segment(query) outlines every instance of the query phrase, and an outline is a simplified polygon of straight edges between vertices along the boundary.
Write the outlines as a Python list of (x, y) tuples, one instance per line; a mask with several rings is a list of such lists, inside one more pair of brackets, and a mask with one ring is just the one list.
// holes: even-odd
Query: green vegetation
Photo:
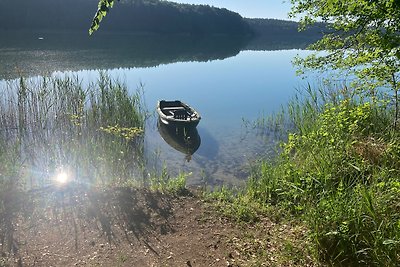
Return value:
[[(400, 266), (400, 149), (398, 84), (400, 64), (399, 44), (400, 4), (394, 0), (368, 1), (354, 1), (330, 0), (326, 1), (292, 0), (294, 6), (292, 15), (305, 14), (302, 22), (304, 26), (317, 20), (331, 24), (333, 30), (310, 48), (325, 52), (295, 61), (304, 69), (339, 70), (348, 72), (358, 78), (348, 87), (314, 91), (308, 88), (308, 96), (295, 98), (283, 112), (263, 125), (271, 130), (283, 125), (288, 127), (287, 139), (280, 144), (280, 154), (272, 161), (262, 161), (253, 171), (246, 187), (235, 192), (224, 188), (208, 196), (216, 201), (224, 214), (237, 220), (255, 223), (266, 215), (275, 221), (300, 225), (300, 231), (307, 231), (309, 239), (303, 239), (306, 245), (312, 244), (306, 249), (292, 239), (285, 240), (281, 263), (285, 265), (287, 257), (300, 264), (308, 264), (307, 252), (320, 263), (338, 266)], [(4, 235), (13, 233), (13, 216), (20, 208), (20, 202), (14, 201), (24, 189), (33, 189), (54, 184), (57, 173), (66, 172), (76, 181), (90, 186), (135, 184), (139, 182), (133, 179), (142, 165), (144, 120), (145, 115), (139, 94), (131, 96), (124, 85), (102, 74), (98, 82), (85, 87), (77, 78), (44, 78), (35, 82), (21, 79), (16, 83), (10, 83), (2, 92), (0, 106), (0, 221), (2, 240), (12, 240)], [(220, 20), (214, 20), (205, 26), (195, 20), (208, 17), (214, 10), (204, 6), (194, 7), (197, 17), (180, 5), (182, 18), (193, 18), (193, 24), (174, 21), (183, 27), (180, 32), (206, 33)], [(164, 169), (160, 175), (150, 179), (150, 186), (156, 190), (178, 194), (185, 193), (186, 174), (171, 179)], [(159, 33), (176, 32), (162, 26), (162, 19), (171, 19), (160, 14), (155, 22), (146, 24), (145, 31), (156, 28)], [(236, 22), (212, 33), (229, 32), (243, 21), (240, 16), (229, 13), (231, 18), (222, 22)], [(265, 244), (254, 242), (261, 250), (249, 251), (249, 258), (269, 256)], [(153, 1), (134, 1), (145, 10), (153, 8)], [(174, 14), (173, 4), (165, 4), (160, 10), (165, 14)], [(100, 4), (100, 17), (104, 16), (109, 7)], [(141, 15), (128, 12), (134, 19)], [(92, 29), (98, 28), (99, 18)], [(239, 247), (243, 243), (232, 240)], [(139, 23), (131, 21), (130, 27)], [(126, 261), (121, 255), (121, 263)], [(195, 28), (200, 25), (206, 28)]]
[(318, 20), (329, 23), (332, 32), (325, 34), (323, 38), (309, 47), (317, 52), (304, 59), (298, 58), (295, 62), (305, 70), (309, 69), (316, 70), (340, 70), (339, 75), (349, 74), (356, 77), (352, 86), (374, 98), (377, 88), (386, 87), (391, 89), (395, 110), (394, 125), (398, 125), (399, 113), (399, 100), (400, 50), (400, 2), (396, 0), (381, 0), (377, 1), (363, 0), (330, 0), (326, 1), (292, 0), (293, 6), (291, 16), (301, 15), (301, 24), (304, 28)]
[(112, 8), (114, 5), (115, 0), (99, 0), (98, 7), (98, 8), (92, 21), (92, 23), (89, 29), (89, 35), (98, 30), (100, 26), (100, 24), (103, 19), (108, 13), (111, 7)]
[(9, 82), (2, 90), (0, 109), (2, 116), (0, 120), (0, 145), (1, 177), (2, 189), (23, 187), (29, 189), (45, 186), (53, 183), (54, 176), (59, 172), (68, 172), (78, 183), (101, 184), (117, 183), (135, 177), (134, 173), (143, 165), (143, 138), (145, 111), (142, 103), (140, 89), (133, 95), (129, 94), (126, 85), (118, 81), (111, 80), (106, 74), (100, 73), (98, 81), (84, 86), (82, 81), (75, 77), (31, 79), (27, 80), (22, 78), (17, 82)]
[[(393, 128), (394, 108), (386, 101), (363, 98), (346, 88), (340, 92), (332, 94), (310, 91), (309, 97), (299, 98), (290, 103), (285, 115), (276, 117), (280, 122), (292, 126), (286, 142), (281, 142), (280, 155), (272, 162), (261, 162), (259, 166), (252, 174), (246, 188), (236, 195), (224, 190), (216, 193), (226, 214), (240, 220), (257, 221), (261, 214), (275, 214), (276, 220), (287, 220), (306, 225), (320, 260), (336, 265), (351, 266), (397, 266), (400, 262), (400, 216), (398, 203), (400, 199), (400, 133)], [(281, 118), (287, 118), (286, 123)]]
[(187, 174), (185, 173), (181, 173), (176, 177), (171, 177), (168, 173), (168, 171), (165, 166), (161, 171), (161, 173), (159, 174), (154, 174), (149, 177), (149, 186), (152, 190), (161, 192), (165, 193), (169, 193), (175, 195), (184, 195), (189, 192), (188, 191), (186, 187), (186, 185), (187, 177), (191, 175), (191, 173)]
[(270, 131), (288, 128), (287, 140), (281, 143), (279, 156), (272, 162), (262, 161), (252, 174), (246, 188), (235, 194), (223, 189), (215, 194), (226, 215), (242, 220), (257, 222), (258, 215), (275, 213), (275, 219), (304, 225), (312, 241), (314, 254), (319, 263), (337, 266), (400, 266), (400, 134), (398, 130), (399, 109), (398, 88), (400, 56), (398, 48), (400, 40), (399, 31), (400, 6), (398, 1), (346, 1), (336, 0), (324, 1), (292, 0), (294, 5), (292, 15), (303, 15), (302, 22), (304, 26), (317, 20), (330, 23), (334, 30), (310, 47), (318, 52), (304, 59), (297, 59), (296, 63), (304, 69), (345, 71), (357, 78), (347, 87), (314, 91), (308, 88), (308, 96), (295, 98), (282, 113), (272, 119), (260, 120), (258, 126), (269, 127)]

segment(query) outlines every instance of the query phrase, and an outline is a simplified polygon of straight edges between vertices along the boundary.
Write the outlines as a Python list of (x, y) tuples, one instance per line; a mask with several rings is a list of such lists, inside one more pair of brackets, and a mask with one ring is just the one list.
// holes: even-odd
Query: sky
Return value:
[(291, 5), (289, 0), (169, 0), (171, 1), (180, 3), (199, 4), (205, 4), (216, 7), (226, 8), (232, 11), (234, 11), (247, 18), (270, 18), (283, 19), (288, 20), (287, 14), (290, 10)]

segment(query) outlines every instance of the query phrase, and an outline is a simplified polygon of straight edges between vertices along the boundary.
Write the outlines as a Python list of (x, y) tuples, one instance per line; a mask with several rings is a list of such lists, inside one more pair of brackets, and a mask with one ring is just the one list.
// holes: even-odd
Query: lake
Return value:
[[(270, 44), (265, 44), (263, 50), (254, 50), (249, 40), (220, 37), (213, 38), (184, 36), (175, 37), (166, 37), (142, 35), (103, 35), (90, 39), (81, 35), (60, 35), (52, 33), (18, 33), (6, 35), (0, 43), (0, 88), (4, 87), (5, 83), (20, 76), (29, 77), (37, 77), (43, 75), (76, 75), (86, 82), (99, 78), (99, 70), (104, 70), (113, 77), (124, 81), (132, 92), (141, 87), (144, 93), (144, 100), (150, 116), (147, 122), (145, 137), (145, 151), (149, 169), (160, 169), (165, 166), (173, 176), (180, 172), (193, 173), (188, 179), (189, 184), (230, 185), (242, 184), (248, 177), (250, 169), (255, 160), (274, 155), (277, 141), (271, 137), (258, 135), (247, 123), (280, 110), (296, 92), (307, 83), (295, 75), (295, 69), (290, 62), (296, 54), (305, 55), (306, 51), (295, 49), (296, 44), (282, 44), (282, 51), (276, 41)], [(201, 144), (190, 158), (168, 142), (168, 137), (159, 129), (155, 112), (156, 102), (161, 99), (172, 100), (179, 99), (189, 104), (201, 113), (202, 119), (197, 129)]]

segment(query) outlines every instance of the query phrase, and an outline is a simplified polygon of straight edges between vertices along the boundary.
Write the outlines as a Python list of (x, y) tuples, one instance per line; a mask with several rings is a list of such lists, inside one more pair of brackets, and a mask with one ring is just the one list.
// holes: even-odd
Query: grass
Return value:
[[(400, 262), (400, 217), (399, 213), (400, 193), (400, 132), (393, 127), (394, 112), (392, 104), (384, 98), (371, 99), (362, 97), (348, 88), (328, 92), (323, 90), (316, 91), (308, 90), (308, 96), (294, 99), (289, 105), (284, 114), (269, 120), (260, 120), (258, 126), (269, 126), (268, 130), (277, 129), (276, 125), (288, 125), (287, 141), (281, 142), (279, 155), (274, 161), (262, 161), (252, 174), (245, 189), (233, 195), (223, 189), (213, 194), (220, 201), (222, 208), (228, 215), (244, 221), (255, 221), (263, 214), (277, 213), (276, 217), (281, 220), (294, 221), (307, 227), (319, 262), (336, 266), (398, 266)], [(287, 257), (292, 257), (290, 252)]]
[(191, 175), (191, 173), (185, 174), (187, 173), (181, 173), (176, 177), (170, 177), (166, 168), (167, 167), (163, 167), (160, 174), (152, 174), (149, 180), (149, 186), (152, 190), (161, 192), (165, 193), (169, 193), (175, 195), (184, 195), (188, 194), (188, 190), (186, 186), (187, 177)]

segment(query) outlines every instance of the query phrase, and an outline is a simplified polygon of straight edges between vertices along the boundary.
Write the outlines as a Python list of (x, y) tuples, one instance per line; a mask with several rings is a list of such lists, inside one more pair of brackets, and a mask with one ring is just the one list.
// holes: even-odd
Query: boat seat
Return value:
[(184, 107), (174, 106), (172, 107), (164, 107), (161, 109), (166, 110), (184, 110)]
[(187, 120), (188, 114), (186, 110), (182, 109), (183, 110), (178, 110), (174, 111), (174, 118), (176, 119)]

